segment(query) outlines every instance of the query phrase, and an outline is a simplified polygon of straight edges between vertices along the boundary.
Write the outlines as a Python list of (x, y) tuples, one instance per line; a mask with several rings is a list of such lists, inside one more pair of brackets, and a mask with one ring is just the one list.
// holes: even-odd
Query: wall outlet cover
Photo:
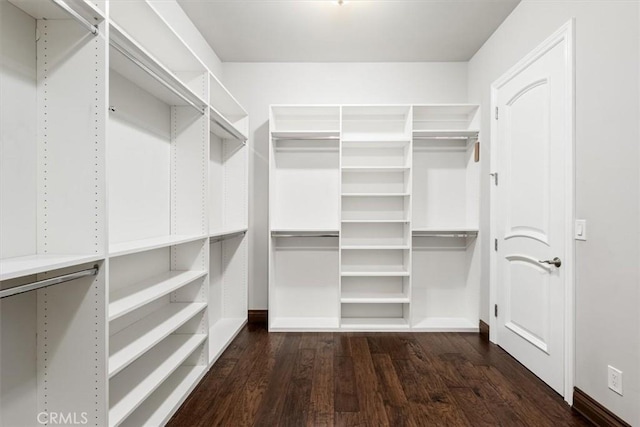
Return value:
[(622, 371), (619, 370), (609, 365), (608, 368), (608, 387), (613, 391), (619, 394), (619, 395), (623, 395), (623, 382)]

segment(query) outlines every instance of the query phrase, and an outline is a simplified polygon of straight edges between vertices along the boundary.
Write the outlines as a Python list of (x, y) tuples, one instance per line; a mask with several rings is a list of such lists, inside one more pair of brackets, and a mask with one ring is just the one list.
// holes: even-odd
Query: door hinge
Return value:
[(498, 249), (498, 239), (496, 239), (498, 238), (494, 239), (494, 249), (497, 253)]
[(495, 107), (495, 120), (498, 120), (499, 116), (499, 108), (497, 107)]
[(496, 303), (494, 306), (494, 317), (498, 317), (498, 306)]

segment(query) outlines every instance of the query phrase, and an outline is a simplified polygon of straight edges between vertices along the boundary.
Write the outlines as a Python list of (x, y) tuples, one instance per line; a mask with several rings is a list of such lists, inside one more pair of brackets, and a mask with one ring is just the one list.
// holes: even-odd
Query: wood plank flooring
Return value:
[(483, 341), (478, 334), (444, 333), (268, 333), (263, 326), (246, 326), (170, 421), (169, 426), (372, 426), (588, 426), (588, 421), (570, 409), (557, 394), (497, 346)]

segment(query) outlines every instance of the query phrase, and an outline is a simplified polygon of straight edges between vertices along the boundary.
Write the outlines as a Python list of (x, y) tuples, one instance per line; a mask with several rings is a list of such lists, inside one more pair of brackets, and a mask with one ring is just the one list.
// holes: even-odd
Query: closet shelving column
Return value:
[(340, 291), (341, 313), (341, 328), (356, 330), (406, 330), (410, 325), (411, 277), (411, 216), (412, 112), (410, 106), (343, 106), (342, 111), (342, 144), (341, 151), (342, 195), (340, 253), (341, 282)]
[(277, 105), (270, 108), (270, 134), (269, 269), (269, 330), (274, 331), (321, 330), (337, 330), (339, 326), (339, 252), (338, 247), (340, 200), (340, 157), (339, 153), (340, 131), (340, 108), (336, 106), (291, 106)]
[(110, 107), (107, 169), (109, 176), (109, 354), (108, 364), (109, 386), (109, 425), (161, 425), (168, 420), (208, 368), (208, 278), (207, 175), (208, 123), (206, 110), (208, 94), (207, 71), (157, 14), (150, 2), (111, 2), (110, 43)]
[(99, 274), (0, 299), (0, 425), (37, 426), (39, 413), (84, 413), (88, 423), (99, 425), (106, 422), (105, 369), (105, 273), (104, 264), (106, 241), (105, 175), (106, 65), (105, 15), (91, 2), (76, 1), (68, 5), (76, 18), (52, 2), (28, 2), (0, 0), (0, 48), (3, 57), (0, 73), (0, 142), (0, 289), (7, 289), (99, 266)]
[(213, 363), (247, 322), (248, 296), (248, 149), (247, 145), (248, 123), (248, 114), (215, 76), (209, 73), (209, 115), (210, 123), (209, 146), (209, 207), (208, 218), (210, 253), (209, 264), (209, 362)]
[(413, 122), (413, 241), (413, 270), (412, 323), (413, 329), (425, 331), (477, 331), (479, 314), (479, 248), (476, 244), (479, 222), (479, 164), (476, 160), (476, 145), (479, 129), (479, 109), (477, 105), (414, 105)]

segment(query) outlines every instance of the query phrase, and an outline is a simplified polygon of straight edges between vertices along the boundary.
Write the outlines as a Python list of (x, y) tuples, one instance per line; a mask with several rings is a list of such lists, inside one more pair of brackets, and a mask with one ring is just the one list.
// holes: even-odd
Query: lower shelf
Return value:
[(341, 318), (341, 325), (342, 329), (355, 330), (409, 330), (409, 322), (404, 318), (378, 318), (368, 317), (366, 318)]
[(331, 317), (327, 318), (323, 317), (281, 317), (270, 320), (269, 331), (293, 332), (298, 331), (310, 331), (337, 330), (339, 327), (339, 319), (336, 317)]
[(154, 427), (165, 425), (197, 385), (207, 371), (207, 366), (203, 365), (198, 365), (194, 366), (181, 366), (150, 396), (149, 396), (141, 406), (126, 419), (122, 426), (131, 427)]
[(430, 318), (425, 318), (415, 323), (412, 328), (413, 330), (425, 332), (479, 332), (479, 326), (477, 322), (475, 324), (471, 321), (465, 318), (458, 318), (428, 317)]
[(118, 426), (150, 396), (207, 338), (207, 334), (177, 334), (168, 337), (157, 345), (154, 349), (148, 352), (111, 379), (109, 383), (109, 399), (110, 403), (109, 416), (109, 423), (111, 427)]
[(214, 363), (244, 326), (247, 322), (247, 318), (243, 317), (244, 318), (224, 318), (217, 321), (209, 330), (209, 363)]

